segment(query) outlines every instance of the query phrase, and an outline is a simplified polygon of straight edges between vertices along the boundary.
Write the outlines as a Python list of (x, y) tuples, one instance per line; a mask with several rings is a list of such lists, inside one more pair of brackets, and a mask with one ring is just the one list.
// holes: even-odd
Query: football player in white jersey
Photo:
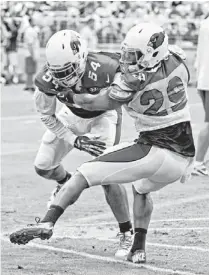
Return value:
[(168, 44), (168, 37), (162, 28), (152, 23), (143, 23), (135, 26), (129, 30), (121, 46), (121, 73), (116, 74), (113, 84), (98, 95), (73, 95), (74, 101), (80, 104), (87, 109), (94, 108), (100, 110), (116, 109), (123, 104), (127, 111), (135, 120), (135, 124), (140, 136), (134, 141), (120, 144), (106, 150), (103, 154), (91, 161), (85, 163), (78, 168), (76, 173), (61, 189), (50, 208), (39, 224), (16, 231), (9, 236), (12, 243), (25, 244), (35, 238), (46, 239), (52, 237), (54, 225), (67, 207), (76, 201), (84, 189), (95, 186), (116, 183), (121, 184), (129, 182), (133, 184), (134, 203), (133, 207), (134, 219), (134, 241), (126, 259), (135, 263), (146, 263), (146, 236), (153, 208), (150, 192), (154, 192), (178, 180), (185, 181), (190, 173), (195, 152), (190, 119), (187, 96), (187, 85), (189, 78), (188, 70), (183, 60), (183, 52), (169, 49)]

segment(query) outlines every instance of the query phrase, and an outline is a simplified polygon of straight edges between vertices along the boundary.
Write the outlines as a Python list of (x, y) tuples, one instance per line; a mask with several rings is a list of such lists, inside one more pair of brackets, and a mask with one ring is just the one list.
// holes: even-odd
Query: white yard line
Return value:
[(209, 252), (209, 249), (208, 248), (204, 248), (196, 246), (187, 246), (171, 245), (167, 244), (155, 243), (149, 243), (148, 241), (147, 245), (149, 246), (162, 247), (174, 249), (187, 250), (199, 251), (204, 252)]
[(170, 222), (183, 221), (187, 221), (185, 222), (192, 221), (205, 221), (209, 220), (209, 217), (196, 217), (198, 218), (194, 217), (196, 218), (188, 218), (184, 219), (186, 218), (169, 219), (162, 219), (152, 220), (151, 223), (162, 222)]
[[(186, 219), (182, 218), (178, 219), (163, 219), (151, 220), (151, 223), (166, 222), (174, 222), (183, 221), (187, 222), (200, 221), (209, 221), (209, 217), (202, 217), (200, 218), (190, 218)], [(82, 223), (78, 224), (78, 223), (70, 225), (67, 226), (70, 227), (78, 227), (87, 226), (94, 227), (102, 225), (117, 225), (117, 221), (114, 221), (110, 222), (99, 222), (99, 224), (97, 223)], [(71, 222), (73, 222), (72, 220)], [(209, 227), (208, 228), (209, 230)]]
[[(175, 205), (180, 205), (184, 203), (201, 201), (202, 200), (209, 199), (209, 194), (205, 194), (207, 195), (200, 195), (192, 197), (187, 198), (183, 198), (173, 201), (165, 202), (161, 203), (163, 202), (154, 205), (154, 209), (160, 209), (165, 207), (169, 207)], [(109, 213), (102, 214), (90, 216), (88, 217), (79, 218), (74, 220), (74, 222), (84, 222), (96, 220), (105, 219), (113, 219), (113, 214), (109, 212)]]
[[(147, 230), (149, 231), (186, 231), (190, 230), (203, 231), (209, 231), (209, 226), (207, 227), (160, 227), (156, 228), (152, 227)], [(100, 227), (101, 223), (93, 225), (92, 224), (88, 224), (88, 227), (94, 227), (99, 225)], [(70, 226), (71, 228), (76, 227), (83, 227), (83, 225), (81, 226), (82, 225), (76, 226), (76, 225), (74, 226)]]
[(23, 150), (9, 151), (0, 153), (0, 156), (6, 156), (19, 154), (30, 153), (35, 152), (39, 149), (26, 149), (28, 150), (21, 149)]
[[(209, 252), (209, 248), (205, 248), (196, 246), (188, 246), (174, 245), (158, 243), (153, 243), (147, 242), (146, 245), (150, 246), (161, 247), (178, 250), (189, 250), (205, 252)], [(58, 239), (62, 239), (66, 238), (73, 239), (93, 239), (93, 237), (83, 236), (84, 237), (77, 236), (59, 235), (58, 235), (53, 236)], [(96, 237), (94, 239), (102, 241), (108, 241), (116, 243), (118, 243), (118, 239), (114, 238)]]
[[(121, 264), (132, 267), (133, 268), (142, 268), (156, 272), (161, 273), (175, 274), (182, 275), (196, 275), (195, 273), (187, 271), (176, 270), (164, 268), (161, 268), (156, 266), (145, 264), (136, 264), (126, 261), (118, 260), (114, 258), (96, 255), (83, 252), (81, 252), (74, 250), (59, 248), (53, 247), (53, 246), (37, 244), (33, 243), (30, 243), (26, 245), (28, 246), (45, 250), (54, 251), (58, 252), (71, 254), (82, 257), (88, 258), (94, 260), (106, 262), (108, 263)], [(1, 237), (1, 240), (4, 241), (9, 242), (9, 240), (4, 237)]]
[(1, 121), (10, 121), (14, 120), (12, 121), (22, 120), (26, 120), (30, 119), (29, 120), (33, 119), (37, 119), (40, 117), (37, 115), (27, 115), (25, 116), (13, 116), (1, 117)]

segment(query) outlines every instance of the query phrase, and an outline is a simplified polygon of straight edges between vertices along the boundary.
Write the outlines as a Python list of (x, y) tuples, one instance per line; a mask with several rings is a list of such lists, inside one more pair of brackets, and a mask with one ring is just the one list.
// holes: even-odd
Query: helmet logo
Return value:
[(155, 50), (156, 49), (163, 44), (165, 37), (165, 33), (163, 32), (158, 32), (160, 33), (156, 33), (152, 35), (148, 44), (148, 46), (152, 47)]
[(79, 49), (81, 45), (80, 41), (77, 39), (72, 41), (71, 40), (70, 45), (72, 50), (74, 54), (74, 55), (78, 53), (79, 51)]

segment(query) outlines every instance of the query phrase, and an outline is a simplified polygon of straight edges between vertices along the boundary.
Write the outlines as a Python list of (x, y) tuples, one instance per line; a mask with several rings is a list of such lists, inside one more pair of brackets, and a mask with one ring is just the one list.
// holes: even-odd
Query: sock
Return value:
[(68, 172), (66, 170), (66, 176), (64, 177), (65, 178), (59, 181), (57, 181), (59, 185), (60, 183), (61, 185), (65, 183), (70, 179), (72, 175)]
[(147, 230), (142, 228), (135, 228), (134, 232), (135, 232), (134, 238), (134, 242), (132, 246), (131, 251), (132, 253), (137, 250), (145, 250), (145, 246)]
[(195, 161), (194, 165), (197, 166), (199, 166), (203, 164), (203, 161)]
[(49, 210), (47, 212), (45, 216), (41, 221), (41, 222), (45, 223), (43, 222), (48, 222), (53, 223), (53, 226), (59, 218), (64, 212), (64, 209), (59, 206), (55, 205), (51, 205)]
[(132, 225), (130, 221), (126, 221), (128, 222), (120, 223), (119, 224), (120, 232), (123, 233), (130, 231), (131, 233), (132, 234), (133, 234)]

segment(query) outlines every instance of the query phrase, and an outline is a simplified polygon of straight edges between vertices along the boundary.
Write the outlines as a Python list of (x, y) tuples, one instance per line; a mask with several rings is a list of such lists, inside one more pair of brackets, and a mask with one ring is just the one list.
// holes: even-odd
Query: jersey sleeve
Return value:
[(134, 95), (134, 91), (129, 87), (126, 84), (123, 80), (122, 75), (121, 73), (116, 73), (116, 74), (114, 78), (113, 82), (110, 89), (109, 96), (111, 98), (117, 101), (126, 103), (132, 99)]
[(36, 109), (38, 113), (50, 115), (54, 115), (56, 111), (56, 97), (54, 96), (49, 95), (39, 90), (39, 88), (36, 88), (36, 90), (34, 94), (34, 98)]
[(112, 88), (111, 89), (109, 93), (109, 97), (114, 100), (118, 101), (122, 103), (126, 103), (130, 101), (133, 97), (134, 93), (131, 91), (126, 91), (122, 90), (119, 86), (115, 85), (114, 85), (110, 87)]
[(37, 88), (38, 86), (39, 91), (40, 91), (46, 94), (51, 95), (55, 95), (57, 92), (55, 88), (55, 83), (54, 85), (52, 77), (46, 66), (44, 66), (39, 72), (36, 76), (35, 79), (35, 84)]

